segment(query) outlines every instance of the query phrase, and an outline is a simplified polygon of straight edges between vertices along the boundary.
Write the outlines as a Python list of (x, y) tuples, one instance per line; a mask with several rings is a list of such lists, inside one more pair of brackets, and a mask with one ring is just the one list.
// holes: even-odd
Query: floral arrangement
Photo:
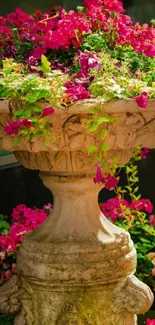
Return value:
[[(155, 97), (155, 30), (153, 20), (151, 26), (145, 24), (133, 23), (130, 17), (125, 15), (122, 2), (118, 0), (84, 0), (84, 7), (78, 7), (76, 11), (71, 10), (67, 13), (61, 6), (44, 13), (37, 9), (32, 15), (23, 12), (19, 7), (12, 13), (8, 14), (6, 18), (0, 16), (0, 97), (18, 101), (17, 109), (12, 112), (12, 118), (3, 130), (10, 136), (15, 138), (16, 144), (23, 136), (28, 142), (39, 137), (48, 138), (52, 132), (52, 127), (47, 118), (59, 109), (66, 110), (77, 100), (94, 99), (103, 103), (112, 100), (123, 99), (127, 100), (133, 98), (141, 109), (146, 109), (148, 100)], [(97, 132), (98, 126), (106, 122), (113, 123), (106, 115), (103, 120), (99, 119), (95, 125), (88, 121), (88, 128), (90, 132)], [(96, 150), (91, 146), (89, 152)], [(109, 149), (104, 147), (104, 151)]]
[(46, 219), (49, 213), (52, 208), (51, 204), (46, 204), (42, 209), (32, 208), (28, 208), (25, 204), (21, 204), (14, 208), (11, 217), (11, 226), (6, 216), (0, 215), (0, 285), (6, 281), (16, 272), (16, 254), (21, 243), (26, 233), (32, 231), (40, 226)]

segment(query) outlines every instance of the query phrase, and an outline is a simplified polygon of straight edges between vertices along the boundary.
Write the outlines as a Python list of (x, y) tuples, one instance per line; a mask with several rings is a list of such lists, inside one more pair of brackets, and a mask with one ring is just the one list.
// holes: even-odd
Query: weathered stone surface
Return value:
[[(17, 264), (18, 276), (11, 281), (17, 282), (13, 291), (10, 282), (0, 288), (0, 294), (1, 312), (16, 312), (15, 325), (137, 325), (136, 314), (144, 313), (151, 307), (153, 296), (149, 288), (133, 276), (136, 266), (136, 253), (129, 234), (124, 230), (119, 228), (112, 224), (101, 214), (98, 204), (98, 193), (101, 186), (93, 184), (92, 177), (94, 171), (93, 156), (88, 157), (87, 152), (89, 144), (98, 145), (98, 140), (95, 135), (87, 133), (86, 124), (87, 118), (90, 114), (90, 108), (77, 104), (69, 110), (62, 112), (58, 111), (51, 119), (53, 126), (53, 135), (58, 135), (58, 141), (45, 147), (43, 141), (39, 140), (29, 144), (23, 141), (15, 147), (11, 139), (3, 133), (3, 125), (9, 117), (8, 109), (0, 110), (1, 130), (0, 136), (1, 146), (6, 149), (15, 151), (16, 158), (27, 168), (41, 170), (41, 177), (46, 187), (50, 189), (54, 195), (54, 208), (51, 214), (40, 228), (26, 235), (18, 253)], [(155, 134), (155, 109), (149, 104), (147, 111), (142, 111), (133, 105), (133, 101), (127, 102), (119, 101), (102, 107), (102, 113), (107, 112), (117, 118), (117, 124), (105, 125), (108, 130), (108, 138), (104, 141), (110, 144), (111, 151), (109, 155), (116, 156), (119, 162), (126, 163), (131, 157), (134, 146), (140, 145), (152, 147)], [(16, 300), (11, 298), (15, 292)], [(97, 104), (91, 103), (92, 107)]]

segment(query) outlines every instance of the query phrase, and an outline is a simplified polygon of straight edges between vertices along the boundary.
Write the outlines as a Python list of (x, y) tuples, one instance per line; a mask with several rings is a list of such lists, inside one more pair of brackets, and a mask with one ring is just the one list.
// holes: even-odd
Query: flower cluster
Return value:
[(103, 183), (106, 189), (109, 190), (114, 189), (117, 185), (119, 181), (119, 179), (114, 177), (110, 175), (109, 175), (105, 177), (102, 175), (101, 166), (100, 168), (100, 163), (98, 162), (97, 166), (96, 175), (94, 179), (94, 183)]
[(44, 206), (43, 209), (29, 208), (25, 204), (21, 204), (14, 208), (12, 213), (11, 224), (8, 234), (3, 234), (3, 231), (0, 237), (0, 283), (2, 283), (9, 279), (16, 271), (16, 267), (15, 254), (17, 252), (20, 245), (26, 233), (27, 233), (37, 228), (45, 221), (47, 217), (49, 212), (53, 207), (49, 204)]
[(155, 325), (155, 319), (147, 319), (146, 321), (146, 325)]
[[(103, 202), (100, 206), (103, 213), (107, 218), (109, 218), (114, 222), (115, 222), (119, 219), (121, 219), (125, 216), (129, 218), (130, 218), (132, 214), (136, 214), (137, 211), (143, 211), (149, 214), (151, 214), (153, 210), (153, 206), (149, 199), (143, 199), (135, 200), (133, 199), (130, 203), (126, 200), (117, 196), (113, 198), (108, 200), (104, 203)], [(150, 215), (149, 220), (150, 225), (154, 225), (155, 223), (155, 217), (154, 215)]]
[[(134, 243), (135, 247), (137, 251), (138, 262), (136, 274), (142, 281), (146, 283), (155, 291), (155, 252), (154, 248), (155, 232), (155, 215), (150, 213), (154, 212), (153, 211), (153, 206), (150, 200), (141, 198), (133, 199), (130, 202), (123, 197), (119, 193), (119, 195), (108, 200), (104, 203), (100, 204), (100, 207), (103, 214), (118, 226), (123, 228), (130, 232), (131, 237)], [(131, 197), (135, 195), (133, 194), (129, 196)]]
[(0, 16), (0, 35), (1, 57), (18, 57), (24, 60), (30, 56), (34, 56), (38, 60), (41, 56), (41, 54), (46, 54), (50, 51), (56, 51), (60, 49), (65, 50), (81, 47), (85, 34), (90, 34), (94, 32), (94, 30), (103, 30), (110, 44), (111, 44), (111, 40), (115, 45), (119, 44), (124, 45), (130, 44), (138, 52), (142, 52), (151, 57), (155, 55), (155, 45), (154, 41), (155, 33), (154, 29), (145, 24), (141, 26), (138, 23), (134, 24), (129, 17), (124, 14), (122, 2), (118, 0), (84, 0), (85, 9), (77, 12), (71, 10), (67, 12), (63, 9), (58, 7), (54, 10), (44, 13), (37, 9), (34, 14), (30, 15), (18, 8), (13, 12), (8, 14), (6, 18)]
[(29, 119), (25, 118), (25, 119), (13, 121), (9, 121), (7, 125), (6, 125), (4, 129), (5, 133), (7, 133), (9, 135), (15, 135), (17, 136), (19, 132), (19, 130), (24, 128), (29, 129), (32, 125), (32, 121)]
[[(31, 119), (25, 118), (24, 119), (13, 121), (8, 121), (7, 125), (4, 128), (4, 132), (9, 135), (12, 136), (16, 136), (20, 134), (20, 133), (23, 134), (23, 130), (27, 130), (32, 127), (33, 124)], [(55, 110), (54, 109), (52, 106), (45, 106), (40, 116), (41, 119), (48, 116), (53, 114)]]

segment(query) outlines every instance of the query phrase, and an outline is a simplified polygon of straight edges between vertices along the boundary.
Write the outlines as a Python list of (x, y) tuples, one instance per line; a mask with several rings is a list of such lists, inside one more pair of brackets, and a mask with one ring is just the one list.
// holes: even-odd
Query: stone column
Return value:
[(4, 294), (8, 295), (7, 309), (10, 302), (17, 312), (14, 325), (133, 325), (137, 324), (135, 314), (144, 313), (148, 310), (152, 302), (152, 294), (150, 289), (133, 275), (136, 265), (136, 253), (132, 242), (128, 233), (112, 224), (103, 216), (98, 205), (98, 192), (100, 187), (94, 184), (91, 177), (54, 177), (49, 173), (40, 173), (44, 183), (54, 194), (54, 208), (47, 220), (40, 228), (26, 235), (18, 253), (17, 264), (18, 277), (14, 277), (15, 284), (13, 292), (9, 292), (9, 281), (6, 285), (8, 289), (4, 290)]

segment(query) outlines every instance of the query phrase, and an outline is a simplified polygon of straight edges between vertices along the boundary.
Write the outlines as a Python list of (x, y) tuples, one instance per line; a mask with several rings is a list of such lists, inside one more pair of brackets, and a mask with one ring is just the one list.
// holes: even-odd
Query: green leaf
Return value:
[(91, 113), (93, 114), (97, 114), (100, 113), (101, 109), (98, 107), (93, 107), (95, 108), (91, 109)]
[(42, 69), (44, 73), (49, 73), (51, 70), (51, 64), (46, 57), (47, 56), (42, 55), (41, 57)]
[(26, 101), (27, 101), (31, 103), (33, 103), (37, 101), (37, 93), (33, 92), (35, 93), (31, 93), (25, 96), (27, 97), (25, 97)]
[(16, 145), (20, 143), (20, 136), (18, 136), (14, 138), (13, 144)]
[(88, 149), (88, 153), (89, 155), (95, 151), (96, 151), (97, 147), (93, 145), (90, 145)]
[(89, 132), (93, 132), (97, 130), (98, 126), (99, 125), (94, 125), (96, 124), (93, 125), (88, 128)]
[(109, 144), (104, 144), (103, 146), (102, 144), (101, 150), (105, 152), (109, 150)]
[(97, 122), (99, 126), (100, 124), (109, 122), (110, 118), (105, 116), (101, 117), (97, 120)]
[(101, 164), (101, 168), (106, 168), (107, 166), (107, 162), (102, 162)]

